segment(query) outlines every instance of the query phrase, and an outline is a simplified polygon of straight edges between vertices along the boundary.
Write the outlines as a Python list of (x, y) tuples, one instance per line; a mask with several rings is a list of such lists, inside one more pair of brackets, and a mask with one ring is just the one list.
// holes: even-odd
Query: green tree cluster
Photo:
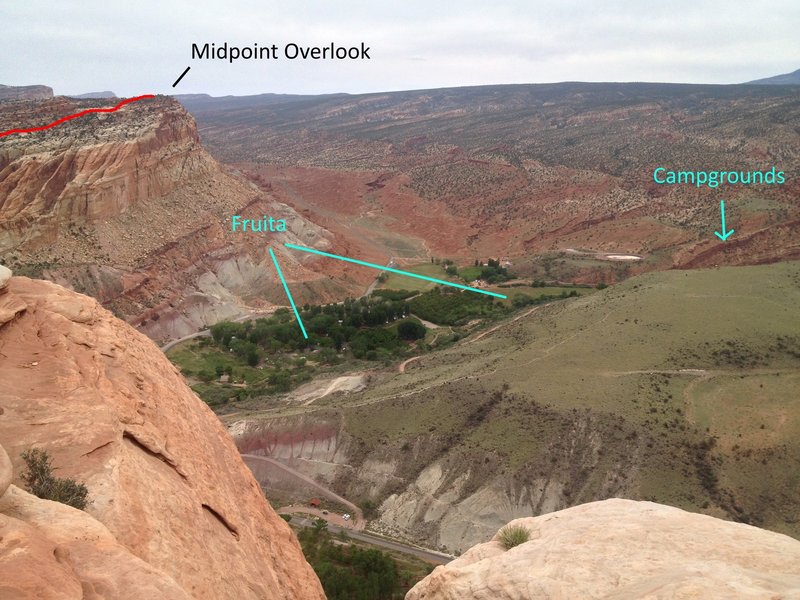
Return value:
[(396, 598), (402, 598), (405, 592), (397, 565), (390, 555), (375, 549), (366, 549), (334, 543), (326, 526), (316, 526), (300, 531), (298, 536), (306, 558), (312, 566), (320, 580), (328, 600), (388, 600)]
[(235, 354), (237, 358), (252, 366), (258, 365), (265, 355), (270, 355), (280, 352), (292, 352), (315, 348), (320, 350), (320, 361), (336, 363), (338, 353), (349, 343), (356, 358), (378, 359), (390, 356), (400, 347), (400, 339), (395, 331), (386, 326), (408, 315), (409, 304), (399, 295), (386, 297), (380, 295), (373, 298), (347, 299), (343, 303), (320, 306), (305, 305), (300, 313), (309, 336), (305, 338), (289, 312), (277, 312), (272, 317), (244, 323), (222, 322), (211, 327), (212, 338), (219, 347)]
[(474, 292), (436, 288), (410, 299), (411, 312), (418, 317), (440, 325), (458, 325), (473, 317), (484, 316), (490, 313), (505, 311), (502, 305), (494, 302), (492, 297)]

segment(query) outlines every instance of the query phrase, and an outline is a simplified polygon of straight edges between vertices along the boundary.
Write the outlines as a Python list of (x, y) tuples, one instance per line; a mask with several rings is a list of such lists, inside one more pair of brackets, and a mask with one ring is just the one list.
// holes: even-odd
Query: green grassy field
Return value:
[(470, 266), (458, 270), (459, 276), (467, 282), (470, 282), (476, 279), (480, 276), (482, 271), (482, 267), (478, 266)]

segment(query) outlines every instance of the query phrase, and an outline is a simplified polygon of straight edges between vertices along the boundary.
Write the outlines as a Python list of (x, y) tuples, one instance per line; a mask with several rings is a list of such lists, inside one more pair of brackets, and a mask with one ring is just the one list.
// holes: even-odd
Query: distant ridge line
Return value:
[(155, 98), (154, 94), (145, 94), (120, 101), (116, 106), (109, 108), (92, 108), (70, 115), (61, 118), (47, 125), (37, 127), (21, 129), (13, 129), (0, 132), (0, 137), (2, 137), (14, 134), (35, 132), (49, 129), (57, 126), (67, 121), (91, 114), (96, 113), (108, 113), (115, 112), (124, 106), (131, 103), (142, 100)]

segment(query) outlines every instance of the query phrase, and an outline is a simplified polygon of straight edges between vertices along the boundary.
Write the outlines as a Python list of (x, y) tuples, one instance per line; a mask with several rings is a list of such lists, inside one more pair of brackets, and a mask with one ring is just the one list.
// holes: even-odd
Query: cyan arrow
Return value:
[(728, 237), (734, 233), (733, 229), (726, 231), (725, 212), (725, 207), (724, 202), (723, 200), (720, 201), (721, 225), (722, 233), (717, 231), (713, 232), (723, 241), (726, 241)]

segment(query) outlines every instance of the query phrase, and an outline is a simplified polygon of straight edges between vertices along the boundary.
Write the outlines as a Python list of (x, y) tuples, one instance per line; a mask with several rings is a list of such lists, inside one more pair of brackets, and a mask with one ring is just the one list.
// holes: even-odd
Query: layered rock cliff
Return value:
[[(193, 120), (177, 102), (164, 96), (130, 103), (114, 113), (89, 114), (44, 131), (0, 137), (0, 258), (19, 273), (47, 278), (90, 295), (155, 339), (173, 338), (191, 333), (223, 318), (230, 318), (272, 303), (285, 304), (285, 298), (265, 247), (271, 243), (283, 258), (284, 272), (296, 283), (298, 301), (331, 299), (333, 294), (361, 288), (346, 279), (331, 280), (328, 273), (317, 273), (305, 267), (296, 253), (283, 253), (283, 241), (330, 249), (332, 235), (235, 173), (222, 167), (202, 149)], [(55, 98), (33, 102), (18, 101), (0, 102), (0, 130), (38, 126), (89, 108), (109, 106), (108, 100)], [(232, 233), (230, 223), (232, 214), (259, 219), (265, 215), (287, 221), (287, 232), (273, 235)]]
[(54, 97), (52, 88), (43, 85), (15, 86), (0, 85), (0, 101), (7, 100), (40, 100)]
[[(114, 317), (95, 301), (49, 282), (13, 277), (5, 269), (0, 275), (0, 381), (0, 574), (0, 598), (87, 598), (320, 599), (325, 597), (290, 528), (272, 510), (220, 422), (184, 383), (180, 375), (150, 340)], [(58, 476), (76, 479), (89, 487), (89, 502), (85, 512), (34, 497), (20, 489), (21, 453), (33, 447), (49, 451)]]
[(522, 527), (529, 532), (529, 541), (507, 550), (499, 541), (500, 531), (491, 541), (474, 547), (447, 565), (438, 567), (407, 594), (406, 600), (486, 600), (586, 598), (612, 598), (619, 600), (649, 598), (691, 599), (769, 598), (800, 599), (800, 542), (784, 535), (648, 502), (612, 499), (578, 506), (538, 517), (518, 519), (508, 525)]

